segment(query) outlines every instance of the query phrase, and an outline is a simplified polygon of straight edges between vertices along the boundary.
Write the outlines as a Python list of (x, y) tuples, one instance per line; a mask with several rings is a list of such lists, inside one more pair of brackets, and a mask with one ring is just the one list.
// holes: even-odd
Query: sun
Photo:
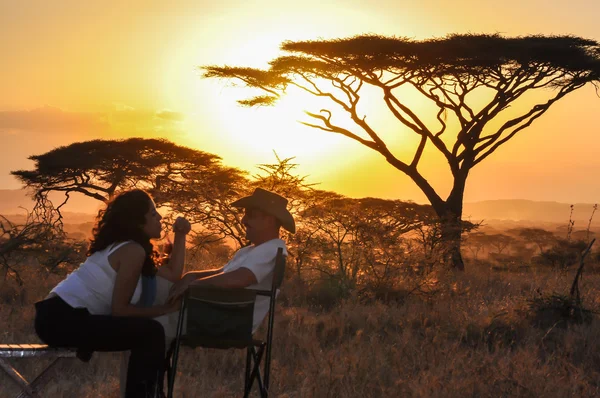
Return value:
[[(192, 130), (196, 131), (193, 146), (215, 153), (229, 160), (233, 158), (236, 165), (240, 167), (249, 167), (261, 163), (267, 163), (274, 160), (274, 151), (281, 158), (295, 158), (302, 164), (322, 164), (338, 157), (347, 157), (351, 140), (339, 134), (324, 131), (304, 125), (300, 122), (318, 123), (305, 114), (305, 110), (318, 113), (324, 105), (311, 95), (300, 90), (289, 90), (273, 106), (245, 107), (236, 102), (262, 93), (239, 86), (233, 87), (220, 81), (212, 81), (202, 80), (201, 86), (203, 97), (199, 99), (197, 109), (202, 109), (202, 115), (197, 115)], [(344, 111), (340, 110), (336, 113), (341, 115)], [(210, 101), (205, 101), (208, 96)]]

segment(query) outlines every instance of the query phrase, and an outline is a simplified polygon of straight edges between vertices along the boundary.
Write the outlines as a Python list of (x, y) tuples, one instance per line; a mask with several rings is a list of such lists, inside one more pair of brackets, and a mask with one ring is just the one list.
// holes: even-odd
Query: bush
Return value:
[(570, 297), (555, 293), (548, 296), (540, 295), (528, 301), (528, 317), (534, 326), (547, 329), (556, 326), (565, 328), (570, 324), (588, 324), (592, 321), (594, 312), (584, 307), (582, 303)]
[(556, 242), (556, 244), (549, 249), (544, 251), (533, 259), (535, 263), (546, 266), (559, 269), (566, 269), (577, 263), (581, 254), (587, 248), (587, 242), (580, 240), (576, 241), (572, 241), (561, 239)]

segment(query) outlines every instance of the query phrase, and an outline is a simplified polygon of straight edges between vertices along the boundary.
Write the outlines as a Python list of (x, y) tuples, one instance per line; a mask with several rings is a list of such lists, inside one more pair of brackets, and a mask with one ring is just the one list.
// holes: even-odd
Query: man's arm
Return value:
[[(224, 273), (220, 270), (199, 271), (191, 273), (187, 273), (181, 281), (177, 283), (171, 288), (168, 300), (170, 302), (182, 296), (190, 285), (201, 286), (208, 286), (231, 289), (236, 288), (244, 288), (256, 284), (257, 280), (253, 272), (246, 268), (242, 267), (230, 272)], [(199, 280), (194, 277), (200, 274), (207, 275)], [(208, 276), (209, 272), (215, 272)]]
[(256, 284), (257, 280), (253, 272), (247, 268), (242, 267), (230, 272), (215, 274), (192, 282), (191, 284), (195, 286), (210, 286), (222, 288), (244, 288)]
[(223, 266), (222, 268), (216, 269), (197, 271), (191, 271), (186, 273), (183, 278), (187, 279), (191, 282), (218, 274), (223, 273)]

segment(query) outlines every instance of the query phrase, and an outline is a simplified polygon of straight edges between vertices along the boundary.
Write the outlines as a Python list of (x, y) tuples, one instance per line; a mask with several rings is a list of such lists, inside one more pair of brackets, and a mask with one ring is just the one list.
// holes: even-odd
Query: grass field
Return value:
[[(528, 308), (529, 299), (553, 292), (567, 294), (573, 277), (572, 272), (534, 271), (523, 273), (494, 272), (483, 266), (468, 264), (468, 272), (463, 274), (445, 273), (437, 274), (432, 288), (425, 294), (413, 294), (404, 299), (385, 303), (353, 297), (337, 301), (323, 299), (326, 295), (316, 287), (309, 288), (294, 280), (286, 281), (278, 308), (273, 355), (271, 393), (279, 397), (600, 397), (600, 323), (595, 317), (590, 323), (567, 325), (561, 322), (535, 326)], [(180, 358), (176, 397), (239, 397), (243, 389), (244, 351), (197, 350), (184, 349)], [(118, 397), (119, 353), (96, 353), (91, 361), (85, 364), (76, 359), (64, 361), (59, 378), (45, 387), (43, 397)], [(0, 333), (2, 343), (38, 342), (32, 327), (33, 303), (44, 296), (60, 277), (31, 273), (26, 280), (25, 288), (19, 288), (7, 280), (0, 289), (0, 317), (3, 327)], [(600, 276), (584, 274), (581, 290), (586, 308), (600, 309)], [(0, 377), (0, 397), (11, 397), (17, 392), (11, 382), (3, 373)], [(18, 369), (28, 376), (42, 365), (34, 360), (16, 361)]]

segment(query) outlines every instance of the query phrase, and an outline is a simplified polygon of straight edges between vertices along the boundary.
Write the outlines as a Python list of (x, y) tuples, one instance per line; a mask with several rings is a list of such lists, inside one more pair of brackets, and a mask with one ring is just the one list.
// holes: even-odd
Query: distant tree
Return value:
[(372, 279), (380, 280), (402, 261), (402, 250), (401, 239), (403, 235), (413, 230), (419, 225), (424, 213), (431, 211), (429, 206), (395, 200), (372, 198), (353, 199), (329, 192), (321, 191), (316, 193), (314, 203), (302, 212), (302, 230), (316, 243), (313, 247), (319, 255), (312, 267), (321, 273), (337, 280), (345, 290), (354, 288), (361, 274), (369, 274)]
[(543, 229), (539, 228), (518, 228), (507, 231), (523, 239), (527, 243), (531, 243), (536, 245), (541, 253), (544, 251), (545, 247), (552, 245), (556, 241), (556, 237), (551, 231), (547, 231)]
[(517, 258), (523, 261), (529, 261), (535, 253), (536, 249), (535, 247), (531, 247), (520, 241), (516, 241), (511, 246), (511, 252), (515, 258)]
[(477, 259), (480, 251), (485, 249), (490, 243), (488, 236), (483, 232), (476, 231), (468, 234), (465, 240), (465, 243), (473, 255), (474, 258)]
[[(559, 100), (588, 83), (597, 84), (600, 78), (600, 46), (596, 41), (570, 36), (534, 36), (507, 38), (496, 35), (456, 35), (420, 41), (399, 37), (367, 36), (331, 40), (284, 42), (280, 48), (289, 53), (272, 60), (268, 70), (243, 67), (203, 66), (204, 77), (234, 79), (262, 91), (260, 95), (239, 102), (246, 106), (272, 105), (291, 89), (298, 89), (315, 97), (304, 105), (317, 108), (305, 113), (310, 119), (305, 125), (331, 133), (341, 134), (381, 154), (387, 162), (412, 179), (430, 201), (442, 225), (442, 236), (449, 246), (447, 261), (459, 269), (464, 269), (460, 248), (463, 199), (467, 178), (472, 169), (518, 133), (529, 126)], [(383, 136), (365, 116), (362, 104), (367, 100), (372, 107), (372, 90), (378, 90), (383, 100), (381, 108), (388, 110), (404, 127), (396, 131), (412, 131), (419, 140), (410, 158), (402, 159), (396, 156), (384, 140)], [(453, 179), (452, 187), (445, 199), (430, 183), (418, 168), (427, 144), (445, 158)], [(436, 109), (429, 118), (419, 114), (407, 93), (418, 93)], [(533, 106), (525, 107), (523, 97), (540, 101)], [(544, 100), (529, 93), (545, 93)], [(341, 115), (346, 117), (353, 127), (349, 127)]]
[(64, 233), (58, 213), (51, 202), (39, 200), (32, 211), (28, 211), (23, 222), (15, 222), (6, 216), (0, 215), (0, 270), (2, 274), (1, 282), (5, 280), (7, 276), (14, 278), (20, 286), (25, 282), (21, 276), (21, 270), (29, 268), (35, 260), (48, 271), (55, 271), (65, 264), (75, 265), (82, 259), (87, 245), (82, 241), (77, 242), (69, 240)]
[(236, 170), (222, 167), (218, 156), (178, 145), (163, 139), (130, 138), (125, 140), (95, 140), (75, 143), (56, 148), (44, 154), (29, 156), (35, 163), (35, 170), (21, 170), (10, 172), (15, 176), (28, 188), (33, 188), (38, 195), (53, 191), (64, 192), (67, 197), (70, 193), (77, 192), (100, 201), (107, 201), (119, 190), (137, 187), (149, 190), (160, 204), (172, 199), (168, 194), (182, 189), (187, 182), (188, 173), (203, 173), (205, 189), (228, 173), (236, 174)]
[(576, 230), (578, 231), (573, 231), (571, 235), (571, 239), (575, 241), (582, 241), (588, 243), (592, 240), (591, 239), (595, 238), (595, 232), (588, 230)]
[(239, 214), (226, 206), (230, 199), (248, 191), (248, 181), (244, 173), (237, 169), (223, 166), (218, 156), (178, 145), (164, 139), (152, 139), (132, 138), (124, 140), (97, 140), (75, 143), (55, 149), (44, 154), (31, 156), (35, 163), (35, 170), (21, 170), (12, 172), (25, 186), (34, 190), (36, 199), (46, 199), (49, 191), (65, 192), (65, 201), (57, 209), (67, 202), (71, 193), (79, 193), (103, 202), (108, 201), (117, 191), (134, 188), (141, 188), (150, 192), (158, 206), (164, 206), (175, 212), (183, 213), (194, 222), (202, 225), (195, 233), (200, 234), (196, 241), (211, 242), (229, 236), (243, 236)]
[(582, 253), (587, 248), (587, 243), (581, 240), (577, 241), (563, 239), (559, 239), (548, 249), (543, 251), (536, 259), (539, 264), (548, 266), (559, 269), (566, 269), (577, 263)]
[(508, 235), (502, 234), (494, 234), (486, 236), (489, 241), (489, 245), (493, 247), (496, 250), (495, 253), (500, 254), (507, 248), (516, 241), (513, 237)]

